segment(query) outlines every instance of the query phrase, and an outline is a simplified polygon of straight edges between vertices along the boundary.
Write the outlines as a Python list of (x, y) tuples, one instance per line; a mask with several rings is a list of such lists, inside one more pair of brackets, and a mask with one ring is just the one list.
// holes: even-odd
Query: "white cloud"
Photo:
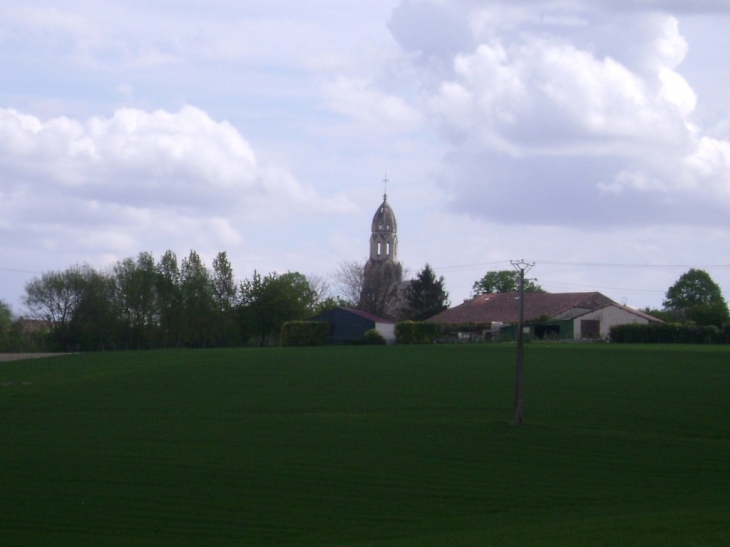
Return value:
[[(110, 0), (102, 5), (68, 0), (32, 0), (0, 6), (0, 123), (0, 236), (4, 243), (0, 261), (9, 268), (36, 271), (88, 260), (96, 266), (146, 250), (158, 253), (170, 247), (180, 256), (193, 247), (205, 257), (226, 249), (239, 274), (286, 269), (323, 273), (333, 271), (341, 258), (360, 258), (367, 250), (370, 216), (379, 201), (384, 171), (391, 180), (388, 191), (399, 218), (403, 259), (416, 270), (427, 262), (436, 266), (514, 258), (610, 261), (716, 262), (702, 257), (724, 252), (727, 237), (728, 187), (728, 72), (727, 1), (639, 0), (318, 0), (304, 3), (291, 0), (214, 0), (206, 4)], [(571, 273), (561, 277), (592, 288), (624, 285), (601, 272)], [(457, 302), (482, 270), (458, 283), (456, 270), (443, 271)]]
[(419, 112), (407, 104), (405, 100), (399, 96), (386, 93), (377, 89), (367, 80), (363, 78), (357, 78), (339, 77), (327, 86), (325, 91), (329, 102), (329, 108), (333, 111), (346, 116), (371, 130), (384, 131), (389, 133), (411, 131), (418, 129), (422, 122), (422, 117)]
[(647, 50), (648, 57), (653, 61), (654, 68), (660, 70), (664, 68), (673, 69), (680, 65), (685, 58), (688, 50), (688, 45), (685, 39), (680, 35), (678, 20), (672, 16), (655, 16), (656, 32), (656, 36)]
[(313, 189), (299, 182), (289, 173), (273, 165), (260, 165), (250, 145), (230, 123), (214, 121), (202, 110), (187, 105), (177, 112), (158, 111), (146, 112), (134, 109), (120, 109), (110, 118), (94, 117), (85, 122), (61, 117), (42, 122), (38, 118), (9, 109), (0, 109), (0, 163), (4, 172), (6, 193), (22, 187), (30, 187), (43, 192), (61, 192), (79, 198), (136, 206), (169, 209), (193, 207), (204, 204), (221, 211), (235, 210), (253, 212), (268, 200), (271, 206), (287, 208), (298, 207), (332, 209), (332, 201), (318, 199)]
[[(327, 72), (346, 70), (374, 55), (369, 49), (385, 46), (388, 38), (386, 29), (380, 24), (373, 26), (369, 17), (360, 17), (362, 25), (359, 29), (346, 28), (351, 19), (362, 13), (385, 12), (392, 0), (374, 0), (366, 6), (351, 2), (332, 5), (328, 2), (309, 2), (305, 10), (290, 1), (260, 5), (254, 2), (239, 3), (226, 1), (207, 3), (205, 10), (194, 4), (178, 3), (173, 10), (147, 3), (109, 1), (101, 8), (65, 0), (46, 6), (42, 0), (23, 7), (0, 7), (0, 40), (24, 53), (33, 52), (33, 61), (55, 57), (90, 70), (122, 71), (132, 73), (152, 73), (156, 70), (189, 70), (193, 67), (230, 66), (241, 68), (304, 70)], [(333, 47), (333, 43), (358, 44), (360, 55), (353, 55), (351, 48)]]
[(684, 116), (691, 113), (696, 101), (692, 90), (680, 75), (664, 66), (650, 78), (643, 78), (610, 57), (598, 59), (589, 51), (581, 50), (558, 39), (533, 38), (522, 43), (505, 45), (498, 41), (478, 46), (474, 52), (457, 56), (454, 61), (454, 80), (442, 83), (438, 91), (426, 100), (439, 127), (448, 136), (458, 135), (459, 140), (477, 141), (488, 147), (502, 142), (500, 149), (519, 154), (583, 150), (587, 153), (617, 151), (629, 154), (638, 147), (682, 144), (687, 137)]
[[(728, 195), (727, 141), (707, 138), (693, 119), (699, 97), (680, 69), (690, 47), (674, 15), (643, 9), (636, 3), (622, 3), (631, 15), (614, 17), (607, 12), (607, 4), (548, 2), (411, 2), (403, 0), (398, 25), (390, 25), (402, 47), (421, 52), (421, 31), (407, 25), (419, 22), (419, 12), (448, 11), (450, 29), (460, 17), (464, 28), (470, 29), (469, 40), (462, 41), (459, 51), (429, 49), (430, 61), (415, 57), (422, 90), (422, 105), (428, 121), (453, 148), (439, 176), (455, 210), (493, 221), (564, 225), (637, 222), (651, 210), (651, 217), (667, 222), (714, 223), (730, 206)], [(432, 40), (440, 42), (438, 25), (431, 25)], [(652, 7), (657, 9), (669, 4), (656, 2)], [(452, 44), (448, 29), (444, 41)]]
[(18, 32), (22, 29), (32, 32), (38, 36), (46, 36), (60, 34), (70, 34), (79, 37), (86, 37), (97, 36), (97, 32), (87, 18), (77, 14), (60, 10), (56, 7), (44, 8), (29, 5), (5, 12), (12, 16), (11, 22)]
[(343, 195), (325, 199), (282, 167), (259, 161), (251, 146), (231, 124), (214, 120), (201, 110), (188, 105), (177, 112), (120, 109), (109, 118), (95, 117), (85, 121), (57, 117), (46, 121), (11, 109), (0, 109), (0, 228), (6, 263), (18, 262), (20, 256), (40, 249), (60, 267), (78, 261), (131, 256), (142, 250), (186, 249), (195, 248), (203, 252), (240, 249), (242, 245), (262, 245), (294, 216), (300, 223), (353, 211), (354, 207)]

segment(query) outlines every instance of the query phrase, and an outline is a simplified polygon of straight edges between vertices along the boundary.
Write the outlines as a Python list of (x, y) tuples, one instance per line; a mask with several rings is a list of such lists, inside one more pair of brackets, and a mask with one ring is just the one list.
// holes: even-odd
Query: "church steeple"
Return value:
[(389, 260), (397, 263), (397, 223), (395, 215), (387, 200), (387, 194), (384, 194), (383, 201), (375, 213), (371, 226), (370, 251), (370, 260), (381, 262)]
[[(363, 288), (359, 308), (379, 316), (393, 315), (390, 304), (402, 279), (402, 267), (397, 258), (397, 224), (396, 217), (387, 200), (387, 188), (386, 186), (382, 202), (374, 214), (371, 226), (370, 249), (370, 256), (365, 266)], [(387, 177), (383, 182), (387, 183)]]

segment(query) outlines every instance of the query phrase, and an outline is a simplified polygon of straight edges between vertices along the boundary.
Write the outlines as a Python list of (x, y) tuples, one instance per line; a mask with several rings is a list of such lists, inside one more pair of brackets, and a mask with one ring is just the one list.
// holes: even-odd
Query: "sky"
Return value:
[(210, 265), (217, 252), (226, 251), (238, 280), (254, 273), (297, 271), (331, 281), (341, 262), (367, 259), (371, 220), (385, 191), (398, 220), (399, 258), (413, 276), (428, 263), (443, 279), (453, 305), (470, 297), (473, 283), (490, 270), (511, 269), (511, 259), (535, 263), (528, 275), (550, 292), (599, 291), (628, 306), (660, 308), (667, 289), (689, 268), (704, 268), (730, 298), (730, 0), (307, 0), (212, 0), (205, 2), (162, 0), (0, 0), (0, 297), (21, 315), (24, 284), (44, 272), (86, 263), (100, 269), (144, 251), (158, 258), (169, 248), (181, 259), (193, 248)]

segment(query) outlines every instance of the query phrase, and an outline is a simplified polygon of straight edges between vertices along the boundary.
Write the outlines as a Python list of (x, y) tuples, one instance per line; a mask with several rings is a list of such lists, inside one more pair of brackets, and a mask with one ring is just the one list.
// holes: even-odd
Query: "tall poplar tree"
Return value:
[(197, 252), (191, 249), (189, 256), (183, 259), (180, 270), (180, 284), (185, 321), (184, 330), (184, 338), (187, 345), (194, 347), (205, 347), (212, 342), (212, 322), (214, 309), (213, 288), (210, 274)]
[(238, 342), (239, 338), (236, 317), (236, 308), (238, 293), (236, 284), (234, 279), (233, 270), (225, 252), (220, 252), (213, 261), (212, 284), (214, 308), (214, 334), (216, 345), (232, 345)]

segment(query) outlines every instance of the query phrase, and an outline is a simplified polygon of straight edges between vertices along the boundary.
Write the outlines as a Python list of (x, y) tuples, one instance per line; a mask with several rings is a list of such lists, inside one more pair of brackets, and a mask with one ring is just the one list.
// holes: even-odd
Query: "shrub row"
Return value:
[(364, 333), (362, 344), (366, 345), (385, 345), (386, 341), (384, 337), (375, 329), (370, 329)]
[(480, 335), (487, 331), (491, 331), (491, 322), (487, 322), (485, 323), (443, 323), (437, 324), (441, 334), (445, 335), (459, 333), (466, 333)]
[[(395, 324), (396, 342), (400, 344), (432, 344), (440, 337), (451, 332), (462, 332), (479, 333), (489, 328), (489, 324), (443, 325), (409, 320)], [(322, 321), (290, 321), (283, 325), (281, 331), (281, 345), (287, 347), (325, 345), (331, 328), (329, 323)], [(376, 330), (372, 329), (365, 333), (361, 340), (348, 340), (346, 344), (382, 345), (386, 344), (385, 338)]]
[(611, 328), (609, 338), (611, 342), (618, 343), (670, 343), (693, 344), (730, 344), (730, 324), (720, 328), (713, 326), (701, 326), (689, 324), (669, 323), (657, 324), (653, 323), (644, 325), (634, 324), (617, 325)]
[(330, 323), (323, 321), (291, 321), (283, 324), (281, 331), (281, 343), (283, 347), (306, 346), (320, 346), (325, 344), (331, 328)]
[(409, 321), (400, 322), (396, 324), (395, 329), (396, 341), (400, 344), (429, 344), (434, 342), (440, 333), (440, 328), (438, 324), (413, 321)]

